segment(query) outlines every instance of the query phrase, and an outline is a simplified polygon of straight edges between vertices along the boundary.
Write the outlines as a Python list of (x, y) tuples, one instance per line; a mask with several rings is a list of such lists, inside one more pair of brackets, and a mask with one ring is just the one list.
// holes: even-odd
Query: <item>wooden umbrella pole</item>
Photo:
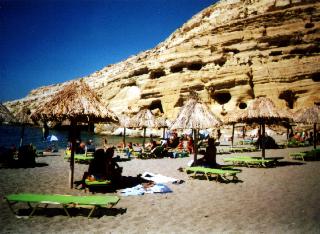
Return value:
[(262, 126), (262, 135), (261, 139), (262, 153), (262, 158), (265, 159), (265, 145), (266, 141), (265, 136), (265, 124), (263, 121)]
[(72, 121), (71, 122), (70, 130), (71, 142), (71, 148), (70, 165), (70, 176), (69, 178), (70, 186), (71, 190), (73, 188), (74, 172), (74, 155), (76, 143), (75, 135), (76, 131), (76, 122)]
[(142, 128), (144, 129), (143, 138), (143, 150), (145, 150), (145, 145), (146, 131), (146, 127)]
[(317, 134), (316, 129), (316, 123), (314, 123), (314, 139), (313, 141), (314, 147), (315, 150), (316, 148)]
[(163, 140), (165, 140), (165, 126), (163, 129)]
[(232, 138), (231, 136), (232, 143), (231, 141), (232, 144), (232, 148), (234, 144), (234, 133), (235, 125), (233, 122), (232, 127)]
[(194, 164), (197, 165), (197, 160), (198, 146), (197, 148), (198, 140), (198, 131), (199, 130), (195, 129), (193, 131), (194, 135), (193, 133), (194, 137), (194, 148), (193, 146), (194, 150)]
[(123, 136), (123, 146), (125, 149), (126, 143), (126, 127), (124, 127)]

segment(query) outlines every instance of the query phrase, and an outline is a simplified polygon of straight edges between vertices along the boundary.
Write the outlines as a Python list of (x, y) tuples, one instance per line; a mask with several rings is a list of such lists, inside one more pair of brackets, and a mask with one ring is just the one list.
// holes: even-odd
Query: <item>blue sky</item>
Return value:
[(26, 96), (31, 90), (41, 86), (58, 83), (88, 75), (110, 64), (114, 64), (140, 52), (152, 48), (165, 39), (173, 32), (198, 12), (214, 3), (216, 0), (0, 0), (0, 102), (17, 99)]

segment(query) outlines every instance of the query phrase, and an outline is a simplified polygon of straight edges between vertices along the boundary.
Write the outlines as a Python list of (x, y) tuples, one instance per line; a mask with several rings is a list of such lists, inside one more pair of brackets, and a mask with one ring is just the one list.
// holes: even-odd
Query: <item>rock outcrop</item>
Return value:
[[(91, 87), (95, 89), (109, 108), (117, 113), (138, 112), (140, 108), (146, 107), (162, 113), (169, 118), (174, 118), (192, 90), (197, 92), (200, 98), (209, 105), (215, 113), (223, 114), (238, 107), (245, 108), (248, 101), (259, 96), (266, 96), (272, 99), (278, 107), (298, 108), (320, 102), (319, 90), (320, 72), (320, 2), (316, 0), (223, 0), (203, 10), (174, 32), (171, 36), (154, 48), (141, 53), (117, 64), (110, 65), (83, 78)], [(26, 98), (5, 103), (11, 109), (17, 109), (24, 105), (36, 107), (38, 102), (42, 102), (64, 86), (64, 84), (58, 84), (33, 90)]]

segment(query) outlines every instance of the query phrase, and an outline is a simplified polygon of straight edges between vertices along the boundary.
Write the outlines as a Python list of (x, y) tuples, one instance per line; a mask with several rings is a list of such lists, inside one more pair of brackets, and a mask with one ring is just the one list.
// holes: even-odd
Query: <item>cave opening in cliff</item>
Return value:
[(149, 71), (148, 67), (144, 67), (133, 71), (131, 75), (132, 76), (138, 76), (146, 74), (150, 73), (149, 72)]
[(195, 63), (191, 63), (187, 65), (187, 69), (190, 70), (201, 70), (201, 69), (203, 66), (204, 65), (200, 62), (193, 62)]
[(314, 27), (314, 23), (309, 22), (311, 23), (307, 23), (305, 24), (305, 28), (309, 29), (307, 28), (313, 28)]
[(271, 51), (269, 54), (269, 56), (275, 56), (282, 55), (282, 51)]
[(214, 61), (215, 64), (220, 66), (221, 67), (226, 63), (227, 59), (223, 56), (215, 60)]
[(160, 70), (155, 70), (150, 73), (150, 77), (151, 79), (155, 79), (159, 78), (163, 76), (165, 76), (165, 71), (162, 69), (158, 69)]
[(239, 103), (239, 108), (242, 109), (246, 109), (247, 108), (247, 104), (243, 102)]
[(320, 82), (320, 73), (315, 73), (311, 75), (311, 79), (315, 82)]
[(279, 95), (279, 99), (282, 99), (286, 101), (287, 106), (291, 109), (293, 109), (294, 105), (294, 104), (297, 99), (296, 93), (291, 90), (286, 90), (282, 91)]
[(149, 108), (151, 111), (156, 109), (160, 109), (158, 110), (162, 113), (164, 113), (162, 105), (161, 100), (156, 100), (152, 101), (149, 107)]
[(231, 94), (228, 92), (219, 92), (212, 94), (212, 98), (216, 101), (221, 105), (225, 104), (229, 102), (231, 98)]
[(184, 66), (180, 64), (176, 65), (175, 65), (170, 68), (170, 70), (172, 73), (176, 73), (184, 71), (183, 70)]

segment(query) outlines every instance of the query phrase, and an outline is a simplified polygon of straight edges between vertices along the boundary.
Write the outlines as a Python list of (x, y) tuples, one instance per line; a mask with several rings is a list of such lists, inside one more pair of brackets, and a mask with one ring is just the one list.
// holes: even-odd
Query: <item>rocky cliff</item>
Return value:
[[(298, 108), (320, 102), (319, 90), (320, 72), (320, 3), (316, 0), (223, 0), (200, 12), (178, 29), (168, 38), (153, 49), (145, 51), (122, 62), (108, 66), (88, 76), (83, 78), (91, 87), (95, 89), (109, 108), (117, 113), (137, 112), (141, 107), (147, 107), (170, 118), (174, 118), (192, 90), (197, 92), (200, 98), (209, 105), (215, 113), (224, 114), (235, 108), (245, 108), (247, 101), (259, 96), (268, 96), (280, 107)], [(64, 83), (32, 90), (26, 98), (6, 103), (11, 110), (15, 110), (24, 105), (35, 107), (38, 102), (42, 102), (64, 86)]]

